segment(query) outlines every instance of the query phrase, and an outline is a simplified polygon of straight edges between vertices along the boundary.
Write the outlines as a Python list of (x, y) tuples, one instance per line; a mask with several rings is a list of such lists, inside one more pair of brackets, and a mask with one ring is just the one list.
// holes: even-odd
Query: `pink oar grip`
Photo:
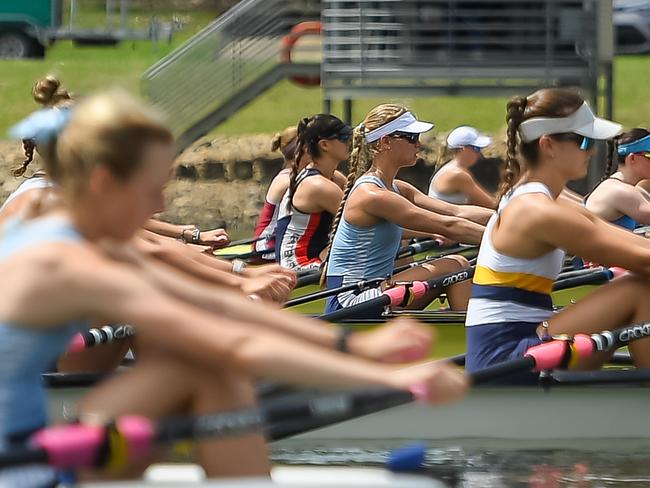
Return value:
[(593, 341), (588, 335), (584, 334), (576, 334), (574, 337), (574, 347), (579, 358), (585, 358), (590, 356), (593, 354), (594, 348)]
[(100, 426), (79, 425), (74, 425), (49, 427), (38, 432), (31, 438), (30, 443), (47, 451), (50, 465), (65, 469), (93, 466), (97, 463), (98, 451), (105, 438), (105, 429)]
[(418, 402), (428, 403), (429, 397), (429, 388), (425, 382), (418, 382), (413, 384), (409, 388), (409, 390), (413, 395)]
[(618, 267), (610, 267), (609, 270), (612, 274), (613, 275), (611, 279), (612, 280), (619, 278), (628, 274), (629, 274), (629, 271), (625, 269)]
[(544, 343), (531, 347), (526, 351), (525, 356), (530, 356), (534, 358), (536, 363), (534, 371), (539, 372), (545, 370), (555, 369), (561, 365), (564, 359), (568, 345), (567, 342), (560, 340), (552, 340), (554, 341)]
[(152, 422), (146, 418), (138, 416), (124, 416), (119, 418), (116, 424), (119, 431), (127, 441), (129, 457), (135, 459), (141, 459), (145, 458), (151, 453), (153, 442), (155, 438), (155, 428)]
[(398, 306), (404, 303), (405, 295), (406, 291), (405, 286), (402, 285), (391, 288), (384, 291), (384, 294), (390, 298), (390, 305), (393, 307)]
[(73, 353), (82, 351), (86, 349), (86, 345), (84, 337), (81, 333), (77, 333), (73, 338), (69, 344), (66, 352)]
[(417, 299), (421, 298), (427, 293), (428, 289), (425, 282), (419, 281), (415, 281), (412, 283), (411, 290), (412, 288), (414, 298)]

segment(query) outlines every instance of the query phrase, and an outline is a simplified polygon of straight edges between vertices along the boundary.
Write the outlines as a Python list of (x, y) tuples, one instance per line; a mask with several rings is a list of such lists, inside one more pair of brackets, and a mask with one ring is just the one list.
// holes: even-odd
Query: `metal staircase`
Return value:
[[(178, 139), (179, 149), (182, 150), (220, 124), (264, 92), (283, 79), (296, 76), (316, 76), (321, 72), (318, 55), (309, 57), (315, 61), (298, 63), (285, 63), (281, 62), (282, 39), (299, 19), (296, 12), (304, 19), (310, 18), (303, 1), (297, 8), (296, 2), (285, 0), (244, 0), (216, 20), (175, 51), (161, 60), (144, 73), (142, 83), (145, 96), (168, 115), (173, 129)], [(311, 14), (311, 18), (318, 17), (318, 10)]]

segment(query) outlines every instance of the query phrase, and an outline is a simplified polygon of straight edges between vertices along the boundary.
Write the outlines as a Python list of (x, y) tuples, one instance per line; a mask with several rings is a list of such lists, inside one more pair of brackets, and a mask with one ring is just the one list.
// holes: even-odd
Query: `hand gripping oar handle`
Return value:
[(568, 336), (562, 336), (528, 349), (523, 357), (491, 366), (471, 374), (473, 384), (479, 384), (515, 373), (530, 371), (538, 372), (555, 369), (566, 369), (579, 359), (586, 358), (597, 352), (611, 351), (636, 340), (650, 337), (650, 323), (628, 326), (610, 331), (605, 331), (589, 335), (585, 334), (577, 334), (572, 338)]
[(126, 339), (135, 335), (135, 331), (133, 327), (129, 325), (111, 326), (107, 325), (100, 328), (92, 328), (75, 335), (68, 347), (67, 352), (78, 352), (97, 345), (109, 343), (118, 340)]
[(261, 407), (194, 417), (180, 417), (154, 422), (146, 418), (137, 416), (122, 416), (109, 426), (76, 424), (45, 428), (35, 434), (30, 441), (30, 447), (0, 453), (0, 468), (37, 462), (44, 463), (63, 469), (104, 466), (121, 467), (129, 461), (136, 461), (149, 455), (155, 443), (210, 437), (223, 437), (237, 435), (259, 430), (269, 424), (299, 419), (323, 423), (333, 423), (410, 402), (417, 397), (416, 393), (392, 389), (375, 389), (361, 391), (336, 393), (283, 401), (270, 402)]
[(347, 307), (319, 316), (320, 319), (335, 322), (345, 319), (358, 318), (370, 315), (379, 316), (382, 312), (384, 307), (394, 308), (398, 306), (406, 306), (414, 300), (423, 297), (427, 292), (439, 288), (443, 288), (472, 278), (474, 272), (474, 268), (464, 268), (464, 269), (425, 281), (415, 281), (408, 283), (399, 283), (392, 288), (385, 290), (383, 294), (377, 297), (361, 303)]

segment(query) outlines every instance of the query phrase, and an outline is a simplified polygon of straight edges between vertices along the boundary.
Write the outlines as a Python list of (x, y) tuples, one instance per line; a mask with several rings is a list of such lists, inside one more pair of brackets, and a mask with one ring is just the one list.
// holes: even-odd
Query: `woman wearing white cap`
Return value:
[[(621, 125), (594, 116), (586, 102), (572, 90), (544, 89), (525, 97), (514, 98), (507, 106), (507, 156), (506, 171), (497, 212), (488, 222), (479, 253), (466, 322), (467, 347), (466, 368), (471, 372), (491, 364), (522, 356), (528, 348), (538, 344), (550, 334), (592, 333), (650, 319), (650, 303), (647, 299), (650, 288), (650, 242), (603, 220), (581, 207), (557, 198), (568, 181), (585, 177), (593, 151), (593, 140), (608, 140), (619, 133)], [(550, 292), (563, 264), (565, 251), (610, 266), (617, 265), (633, 271), (638, 276), (626, 276), (606, 285), (554, 316)], [(650, 343), (647, 339), (633, 342), (630, 347), (636, 366), (650, 367)], [(602, 354), (578, 362), (579, 368), (599, 368), (608, 357)], [(524, 382), (537, 380), (536, 374), (529, 373), (511, 380)], [(520, 164), (519, 155), (523, 156), (526, 165)]]
[[(343, 198), (335, 217), (330, 238), (329, 264), (326, 275), (328, 289), (364, 280), (390, 276), (393, 271), (395, 256), (404, 232), (413, 231), (430, 235), (441, 234), (458, 242), (478, 243), (484, 230), (483, 226), (492, 212), (480, 207), (452, 205), (426, 196), (410, 184), (394, 179), (401, 167), (412, 166), (420, 149), (419, 134), (431, 129), (433, 124), (419, 121), (404, 106), (384, 104), (372, 109), (361, 124), (354, 129), (349, 173)], [(425, 280), (437, 275), (453, 272), (468, 265), (463, 256), (448, 256), (401, 273), (395, 277), (404, 280)], [(328, 300), (327, 310), (331, 311), (363, 302), (380, 294), (379, 288), (362, 292), (344, 292)], [(465, 310), (469, 294), (469, 286), (467, 282), (448, 287), (447, 294), (452, 308)], [(432, 294), (412, 304), (412, 308), (422, 308), (436, 297)]]
[(445, 151), (443, 157), (446, 157), (447, 152), (451, 151), (453, 158), (438, 169), (431, 180), (428, 193), (429, 197), (438, 199), (455, 204), (472, 204), (490, 208), (496, 208), (496, 199), (475, 180), (469, 169), (478, 162), (481, 156), (481, 150), (489, 146), (492, 141), (490, 137), (480, 134), (475, 128), (468, 126), (460, 126), (450, 132), (447, 138)]

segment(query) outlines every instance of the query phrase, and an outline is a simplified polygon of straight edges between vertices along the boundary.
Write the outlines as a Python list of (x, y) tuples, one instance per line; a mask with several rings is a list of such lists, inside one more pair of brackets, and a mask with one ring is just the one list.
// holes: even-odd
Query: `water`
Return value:
[[(532, 450), (519, 450), (511, 448), (506, 450), (475, 449), (457, 447), (431, 448), (427, 450), (425, 463), (427, 471), (434, 477), (446, 481), (448, 485), (460, 488), (498, 488), (503, 487), (532, 488), (615, 488), (650, 487), (650, 452), (638, 452), (632, 447), (627, 450), (618, 448), (610, 450), (605, 443), (593, 451), (584, 449)], [(283, 464), (319, 465), (383, 465), (392, 446), (386, 444), (379, 447), (328, 447), (320, 449), (278, 448), (273, 449), (273, 461)]]

